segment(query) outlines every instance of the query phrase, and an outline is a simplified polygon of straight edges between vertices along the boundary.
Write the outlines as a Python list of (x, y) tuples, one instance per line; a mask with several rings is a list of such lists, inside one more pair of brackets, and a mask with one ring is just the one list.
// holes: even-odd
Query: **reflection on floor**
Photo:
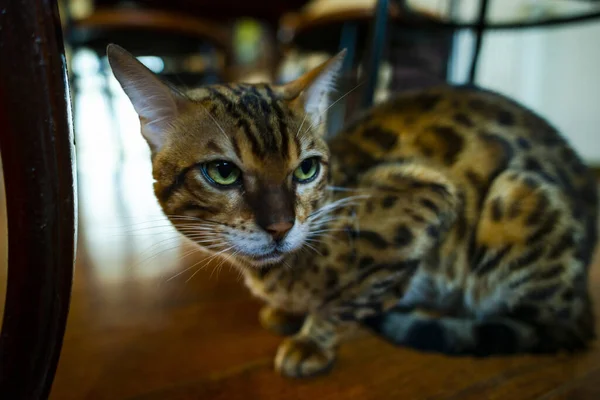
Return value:
[[(101, 93), (100, 80), (88, 75), (83, 81), (82, 94), (77, 105), (78, 118), (76, 123), (79, 170), (80, 212), (79, 250), (71, 310), (61, 359), (51, 398), (56, 400), (83, 399), (265, 399), (488, 399), (600, 399), (600, 349), (574, 357), (518, 357), (481, 360), (445, 358), (392, 347), (372, 337), (364, 337), (342, 348), (338, 366), (329, 376), (302, 382), (279, 378), (272, 370), (271, 360), (280, 339), (260, 329), (256, 317), (259, 304), (248, 295), (235, 272), (226, 267), (216, 272), (214, 262), (204, 268), (205, 254), (193, 253), (165, 222), (152, 195), (152, 182), (145, 144), (139, 136), (135, 114), (121, 94), (117, 95), (118, 124), (126, 155), (120, 162), (112, 126)], [(596, 261), (593, 281), (596, 300), (600, 302), (600, 269)]]

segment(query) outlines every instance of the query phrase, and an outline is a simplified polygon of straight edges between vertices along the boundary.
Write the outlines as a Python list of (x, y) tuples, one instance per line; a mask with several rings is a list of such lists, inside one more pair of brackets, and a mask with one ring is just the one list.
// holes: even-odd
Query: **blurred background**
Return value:
[[(67, 55), (76, 146), (79, 204), (79, 241), (72, 306), (63, 351), (52, 397), (57, 399), (106, 398), (238, 398), (221, 377), (235, 376), (248, 398), (293, 398), (297, 386), (270, 390), (270, 360), (278, 341), (258, 328), (255, 315), (259, 305), (245, 291), (236, 272), (192, 248), (167, 224), (153, 195), (149, 151), (140, 134), (138, 117), (109, 70), (104, 50), (109, 42), (125, 47), (162, 78), (185, 88), (220, 82), (287, 82), (346, 47), (349, 51), (334, 99), (341, 99), (329, 112), (326, 128), (333, 135), (352, 115), (401, 91), (442, 83), (473, 83), (513, 97), (552, 121), (593, 168), (600, 168), (600, 2), (591, 0), (276, 0), (251, 1), (227, 0), (62, 0), (59, 4)], [(358, 378), (366, 362), (376, 366), (385, 351), (368, 341), (359, 346), (362, 356), (348, 354), (350, 369)], [(339, 384), (302, 386), (308, 396), (313, 389), (340, 399), (362, 393), (365, 383)], [(489, 377), (512, 366), (502, 362), (488, 365)], [(6, 267), (0, 264), (0, 286), (5, 284)], [(0, 254), (6, 254), (6, 240), (0, 240)], [(397, 370), (391, 379), (411, 372)], [(0, 222), (5, 222), (4, 207), (0, 207)], [(0, 200), (6, 198), (0, 184)], [(0, 313), (4, 296), (0, 290)]]

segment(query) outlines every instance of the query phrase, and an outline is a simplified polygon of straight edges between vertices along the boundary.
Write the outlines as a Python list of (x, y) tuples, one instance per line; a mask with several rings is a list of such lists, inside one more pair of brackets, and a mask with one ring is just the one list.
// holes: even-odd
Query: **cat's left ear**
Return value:
[(330, 93), (334, 86), (335, 81), (339, 74), (347, 51), (345, 49), (322, 64), (306, 73), (297, 79), (278, 88), (284, 99), (290, 101), (294, 107), (301, 107), (309, 116), (312, 120), (313, 125), (319, 124), (323, 118), (326, 111), (330, 104)]
[(112, 44), (107, 47), (107, 55), (114, 75), (130, 100), (140, 119), (142, 134), (147, 141), (153, 153), (159, 151), (166, 142), (166, 133), (183, 109), (187, 106), (188, 102), (182, 95), (166, 84), (132, 55), (119, 46)]

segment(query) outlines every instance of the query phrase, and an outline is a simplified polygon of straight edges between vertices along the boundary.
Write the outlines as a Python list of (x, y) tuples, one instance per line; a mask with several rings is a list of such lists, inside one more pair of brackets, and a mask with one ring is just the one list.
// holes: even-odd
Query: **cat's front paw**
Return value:
[(259, 320), (263, 328), (282, 336), (287, 336), (295, 334), (300, 330), (304, 321), (304, 316), (290, 314), (270, 306), (264, 306), (259, 313)]
[(282, 375), (289, 377), (298, 378), (309, 377), (328, 372), (331, 368), (335, 360), (335, 349), (325, 349), (321, 347), (313, 341), (307, 338), (292, 337), (287, 339), (279, 346), (275, 360), (275, 369)]

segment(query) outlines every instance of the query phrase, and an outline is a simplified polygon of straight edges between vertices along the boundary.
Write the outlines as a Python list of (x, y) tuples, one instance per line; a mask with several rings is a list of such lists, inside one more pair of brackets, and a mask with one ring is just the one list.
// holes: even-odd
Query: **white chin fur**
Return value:
[[(285, 258), (285, 256), (298, 250), (302, 247), (308, 234), (308, 225), (296, 222), (284, 240), (280, 245), (276, 246), (269, 235), (265, 232), (255, 232), (249, 237), (238, 232), (232, 235), (226, 235), (222, 238), (227, 243), (227, 247), (233, 246), (233, 248), (224, 254), (238, 253), (234, 258), (241, 263), (258, 268), (279, 263)], [(271, 251), (277, 251), (279, 254), (268, 255)], [(263, 259), (261, 255), (266, 255)]]

